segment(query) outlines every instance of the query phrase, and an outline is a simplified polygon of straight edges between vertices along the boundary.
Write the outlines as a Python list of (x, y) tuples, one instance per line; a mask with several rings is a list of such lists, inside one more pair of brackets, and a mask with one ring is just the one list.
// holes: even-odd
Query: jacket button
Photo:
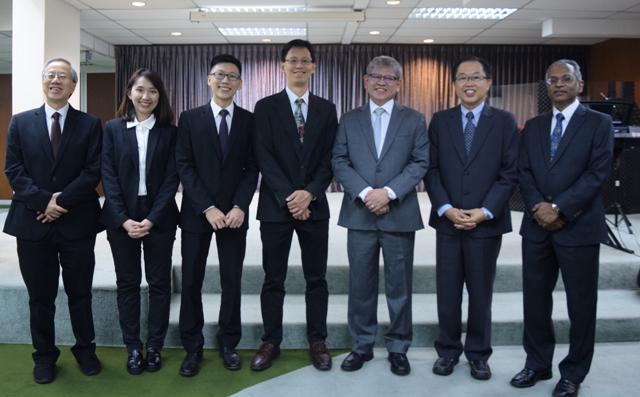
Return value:
[(553, 200), (553, 197), (550, 195), (548, 195), (547, 198), (549, 200)]
[(52, 179), (53, 181), (57, 181), (57, 177), (54, 176)]
[(302, 164), (300, 168), (303, 169), (306, 167), (303, 165)]
[(469, 192), (465, 190), (463, 193), (464, 195), (468, 195), (469, 193)]

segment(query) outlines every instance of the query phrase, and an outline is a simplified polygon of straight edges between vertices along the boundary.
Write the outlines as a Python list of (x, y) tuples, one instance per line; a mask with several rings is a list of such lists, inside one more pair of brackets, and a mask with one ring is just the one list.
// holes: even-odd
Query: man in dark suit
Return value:
[(71, 350), (85, 375), (100, 373), (101, 365), (95, 354), (95, 336), (92, 312), (92, 285), (95, 262), (94, 250), (96, 235), (101, 229), (98, 220), (100, 210), (99, 197), (95, 190), (100, 180), (100, 162), (102, 127), (98, 118), (73, 109), (67, 101), (76, 88), (77, 73), (68, 61), (61, 58), (53, 58), (46, 63), (42, 73), (42, 84), (45, 97), (45, 106), (13, 115), (8, 131), (5, 173), (14, 192), (10, 209), (5, 223), (4, 232), (16, 237), (20, 269), (29, 294), (30, 320), (35, 366), (33, 374), (36, 383), (50, 383), (56, 378), (56, 362), (61, 352), (55, 345), (54, 315), (60, 269), (68, 302), (71, 322), (76, 341)]
[(601, 190), (609, 171), (613, 153), (613, 128), (610, 116), (583, 107), (576, 98), (584, 89), (579, 64), (570, 60), (558, 60), (550, 66), (546, 74), (548, 94), (553, 104), (553, 110), (533, 118), (526, 123), (520, 143), (519, 164), (519, 183), (525, 205), (525, 211), (521, 227), (523, 264), (524, 331), (523, 344), (527, 357), (524, 369), (511, 380), (512, 385), (519, 388), (532, 386), (538, 381), (552, 378), (552, 362), (555, 344), (554, 328), (551, 316), (553, 304), (552, 294), (560, 271), (564, 280), (570, 324), (568, 355), (559, 363), (561, 378), (552, 394), (557, 397), (577, 397), (580, 385), (589, 371), (594, 351), (600, 243), (607, 241), (607, 234)]
[(241, 281), (243, 262), (245, 256), (249, 206), (256, 189), (258, 174), (252, 152), (252, 136), (253, 114), (233, 103), (233, 96), (242, 87), (241, 65), (238, 59), (230, 55), (224, 54), (213, 57), (207, 81), (213, 95), (211, 102), (203, 106), (183, 112), (179, 120), (176, 159), (178, 173), (184, 189), (179, 222), (182, 233), (181, 245), (182, 261), (182, 286), (180, 316), (180, 328), (181, 340), (187, 353), (179, 372), (184, 376), (192, 376), (198, 373), (199, 364), (202, 360), (204, 340), (203, 331), (204, 319), (201, 293), (212, 236), (215, 231), (218, 252), (221, 287), (222, 291), (217, 336), (220, 356), (223, 360), (224, 367), (230, 370), (241, 369), (241, 360), (235, 349), (241, 338)]
[(385, 289), (390, 316), (390, 323), (385, 339), (393, 374), (404, 375), (410, 374), (410, 365), (406, 355), (412, 341), (412, 279), (415, 231), (423, 228), (416, 188), (428, 168), (428, 142), (425, 115), (400, 105), (394, 99), (402, 84), (402, 68), (395, 58), (380, 56), (373, 59), (367, 67), (363, 82), (371, 100), (365, 105), (342, 115), (333, 151), (332, 169), (345, 190), (338, 225), (348, 228), (349, 286), (348, 315), (349, 330), (354, 340), (352, 350), (340, 367), (347, 372), (360, 369), (364, 362), (372, 359), (377, 327), (379, 258), (381, 248), (384, 259)]
[(329, 370), (333, 364), (326, 345), (327, 331), (326, 321), (328, 304), (328, 291), (325, 277), (326, 273), (328, 245), (329, 209), (325, 193), (332, 179), (331, 162), (331, 150), (337, 127), (337, 116), (334, 104), (308, 92), (309, 80), (316, 67), (313, 45), (303, 40), (293, 40), (282, 48), (280, 69), (286, 75), (286, 88), (279, 93), (262, 99), (255, 105), (254, 142), (256, 159), (262, 175), (257, 217), (261, 222), (261, 238), (263, 246), (263, 263), (265, 278), (261, 294), (261, 308), (264, 327), (263, 342), (252, 360), (251, 369), (258, 371), (268, 368), (280, 354), (280, 346), (283, 337), (282, 322), (285, 291), (284, 287), (293, 232), (297, 234), (301, 249), (302, 268), (306, 282), (306, 311), (307, 333), (312, 363), (319, 370)]
[[(471, 374), (475, 379), (488, 380), (491, 376), (488, 360), (491, 354), (491, 306), (497, 259), (501, 246), (502, 234), (512, 231), (508, 200), (517, 182), (517, 125), (513, 114), (490, 106), (485, 101), (492, 82), (492, 70), (486, 60), (475, 57), (467, 57), (457, 62), (453, 69), (453, 85), (461, 105), (434, 114), (429, 127), (430, 151), (429, 170), (424, 180), (432, 205), (429, 224), (436, 230), (436, 275), (439, 334), (435, 342), (435, 347), (439, 357), (432, 368), (437, 375), (450, 375), (463, 352), (469, 362)], [(461, 339), (461, 308), (464, 284), (469, 294), (467, 332), (464, 348)]]

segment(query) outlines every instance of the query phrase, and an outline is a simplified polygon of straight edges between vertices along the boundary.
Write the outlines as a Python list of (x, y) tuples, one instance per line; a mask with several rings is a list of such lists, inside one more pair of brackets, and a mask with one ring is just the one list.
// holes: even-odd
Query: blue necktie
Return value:
[(230, 113), (226, 109), (222, 109), (219, 113), (221, 115), (221, 119), (219, 131), (219, 136), (220, 144), (223, 156), (224, 158), (226, 147), (228, 140), (228, 125), (226, 120), (226, 116)]
[(564, 119), (563, 113), (559, 113), (555, 116), (557, 120), (556, 125), (551, 135), (551, 141), (550, 160), (552, 161), (558, 147), (560, 140), (562, 136), (562, 122)]
[(385, 113), (385, 108), (379, 107), (373, 112), (377, 115), (373, 125), (374, 138), (377, 154), (379, 155), (381, 150), (381, 146), (382, 124), (382, 114)]
[(474, 115), (471, 111), (466, 114), (467, 122), (464, 131), (464, 135), (466, 154), (468, 157), (470, 150), (474, 135), (476, 131), (476, 127), (474, 123), (473, 124)]
[(304, 100), (301, 98), (299, 98), (294, 101), (297, 106), (294, 114), (296, 123), (298, 130), (300, 139), (300, 143), (303, 144), (305, 128), (305, 121), (301, 106), (304, 104)]

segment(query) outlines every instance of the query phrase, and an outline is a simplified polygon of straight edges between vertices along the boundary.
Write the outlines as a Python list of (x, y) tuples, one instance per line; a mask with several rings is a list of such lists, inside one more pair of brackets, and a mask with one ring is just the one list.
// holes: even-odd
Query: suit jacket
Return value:
[[(425, 116), (417, 111), (403, 106), (395, 102), (379, 159), (375, 148), (369, 103), (342, 115), (334, 146), (332, 163), (334, 172), (345, 191), (338, 222), (339, 225), (350, 229), (365, 230), (379, 230), (391, 232), (409, 232), (424, 228), (417, 197), (416, 187), (427, 171), (429, 150)], [(371, 212), (357, 195), (368, 186), (375, 188), (389, 187), (396, 193), (397, 199), (390, 202), (390, 210), (387, 214), (378, 216)]]
[[(522, 196), (525, 203), (525, 211), (520, 233), (524, 238), (539, 242), (551, 235), (559, 244), (567, 246), (576, 246), (597, 244), (607, 240), (607, 232), (601, 195), (601, 190), (610, 170), (613, 153), (614, 132), (610, 116), (591, 110), (579, 105), (569, 122), (557, 148), (553, 162), (550, 162), (550, 131), (552, 112), (547, 112), (531, 119), (526, 123), (520, 142), (519, 165), (519, 180)], [(539, 226), (533, 218), (532, 208), (539, 202), (554, 202), (568, 221), (559, 231), (551, 232)]]
[(258, 206), (257, 220), (272, 222), (286, 222), (294, 219), (288, 209), (286, 198), (297, 190), (305, 190), (316, 196), (309, 206), (311, 220), (319, 220), (328, 219), (330, 215), (326, 195), (326, 190), (332, 181), (333, 175), (331, 168), (331, 150), (338, 124), (335, 104), (310, 93), (305, 129), (304, 144), (300, 144), (298, 130), (286, 90), (262, 99), (255, 104), (254, 144), (257, 163), (262, 176)]
[[(125, 120), (119, 118), (107, 121), (104, 133), (102, 155), (102, 179), (105, 196), (105, 202), (99, 218), (101, 223), (112, 229), (118, 229), (126, 221), (135, 217), (140, 177), (138, 144), (135, 127), (128, 128)], [(146, 218), (162, 231), (174, 229), (178, 220), (178, 209), (175, 201), (175, 197), (179, 183), (175, 163), (176, 127), (172, 125), (160, 125), (157, 122), (149, 132), (145, 165), (146, 171), (145, 179), (147, 191), (147, 198), (150, 212)]]
[[(11, 118), (8, 132), (5, 173), (14, 192), (10, 209), (5, 222), (4, 232), (24, 240), (39, 241), (54, 226), (65, 239), (74, 240), (85, 238), (100, 231), (101, 227), (98, 220), (100, 210), (99, 197), (95, 190), (100, 180), (100, 169), (102, 130), (100, 120), (96, 117), (69, 107), (58, 149), (58, 154), (54, 161), (48, 130), (44, 106), (17, 114)], [(37, 220), (37, 212), (44, 213), (52, 196), (55, 192), (61, 192), (56, 201), (58, 205), (69, 211), (53, 222), (43, 223)]]
[(429, 127), (430, 151), (430, 159), (429, 170), (424, 180), (432, 205), (429, 225), (442, 233), (457, 235), (461, 233), (446, 216), (438, 216), (437, 210), (445, 204), (450, 204), (456, 208), (469, 209), (486, 207), (492, 214), (494, 219), (481, 222), (476, 228), (465, 232), (474, 237), (486, 237), (500, 235), (512, 231), (511, 218), (508, 202), (517, 182), (517, 168), (518, 138), (517, 125), (513, 114), (485, 105), (479, 119), (469, 155), (466, 155), (461, 112), (461, 106), (435, 113)]
[(213, 205), (226, 214), (236, 205), (245, 212), (244, 222), (238, 231), (248, 230), (249, 214), (249, 207), (256, 189), (258, 174), (253, 155), (252, 136), (253, 114), (235, 104), (226, 152), (222, 153), (215, 121), (210, 102), (203, 106), (185, 111), (180, 116), (178, 127), (178, 140), (176, 150), (176, 161), (178, 173), (184, 188), (179, 224), (182, 229), (194, 233), (212, 232), (213, 229), (203, 212)]

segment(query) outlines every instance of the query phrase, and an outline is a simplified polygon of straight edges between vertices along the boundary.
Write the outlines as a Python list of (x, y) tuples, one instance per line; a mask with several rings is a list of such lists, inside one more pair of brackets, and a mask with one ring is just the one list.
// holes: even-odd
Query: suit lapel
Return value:
[(484, 142), (487, 138), (492, 128), (493, 123), (491, 107), (490, 107), (486, 102), (481, 113), (481, 117), (479, 118), (477, 127), (473, 139), (469, 155), (467, 157), (467, 164), (471, 163), (473, 159), (479, 151)]
[(450, 114), (450, 121), (448, 124), (449, 131), (449, 135), (453, 142), (453, 144), (459, 157), (461, 162), (465, 164), (467, 160), (466, 150), (465, 145), (463, 131), (461, 108), (459, 104), (457, 107), (453, 108)]
[[(550, 168), (557, 163), (557, 160), (561, 157), (565, 150), (569, 145), (570, 142), (577, 133), (580, 127), (584, 121), (585, 109), (582, 105), (579, 105), (569, 121), (565, 131), (561, 138), (552, 163), (550, 161)], [(550, 134), (547, 134), (549, 139), (550, 142)], [(550, 149), (550, 143), (549, 146)]]
[(227, 143), (226, 152), (223, 161), (226, 160), (226, 155), (232, 151), (237, 141), (241, 138), (240, 134), (241, 134), (246, 130), (245, 126), (246, 118), (243, 118), (241, 114), (243, 109), (234, 103), (234, 113), (232, 118), (231, 127), (229, 131), (229, 139)]
[(539, 126), (540, 134), (540, 145), (541, 153), (540, 153), (543, 158), (547, 168), (551, 166), (550, 161), (550, 157), (551, 141), (550, 142), (551, 129), (550, 128), (553, 115), (552, 111), (544, 113), (544, 117), (540, 119), (541, 125)]
[[(384, 157), (392, 143), (398, 133), (403, 120), (405, 116), (404, 110), (405, 108), (396, 101), (394, 99), (394, 104), (392, 113), (390, 118), (385, 137), (382, 149), (380, 155), (379, 161)], [(375, 147), (375, 141), (374, 143), (374, 149)]]
[(377, 150), (376, 152), (375, 141), (373, 135), (373, 128), (371, 118), (371, 114), (369, 102), (367, 100), (367, 104), (361, 107), (360, 110), (359, 119), (361, 127), (360, 130), (364, 135), (365, 140), (374, 158), (378, 161)]
[(137, 172), (139, 173), (139, 155), (137, 137), (135, 127), (127, 128), (127, 122), (123, 120), (122, 123), (122, 131), (124, 140), (128, 149), (134, 166)]
[(54, 164), (53, 152), (50, 139), (47, 125), (46, 114), (45, 109), (44, 111), (44, 104), (42, 107), (36, 110), (35, 114), (34, 123), (34, 127), (36, 131), (36, 134), (42, 145), (47, 157), (52, 165)]
[[(285, 128), (285, 134), (291, 142), (292, 146), (297, 157), (300, 159), (302, 152), (302, 145), (300, 144), (299, 135), (293, 113), (292, 108), (287, 95), (286, 90), (283, 90), (280, 95), (276, 99), (276, 110), (279, 117)], [(307, 128), (305, 124), (305, 133)]]
[(151, 168), (151, 164), (155, 150), (157, 146), (160, 136), (162, 133), (162, 128), (158, 126), (157, 120), (153, 127), (149, 132), (147, 146), (147, 151), (145, 161), (145, 176), (149, 176), (149, 171)]
[(307, 157), (309, 153), (315, 149), (315, 145), (321, 131), (318, 131), (316, 127), (319, 123), (315, 120), (321, 120), (323, 116), (320, 111), (319, 99), (314, 95), (310, 93), (309, 98), (307, 117), (305, 121), (305, 126), (304, 143), (301, 149), (301, 158), (303, 159)]

